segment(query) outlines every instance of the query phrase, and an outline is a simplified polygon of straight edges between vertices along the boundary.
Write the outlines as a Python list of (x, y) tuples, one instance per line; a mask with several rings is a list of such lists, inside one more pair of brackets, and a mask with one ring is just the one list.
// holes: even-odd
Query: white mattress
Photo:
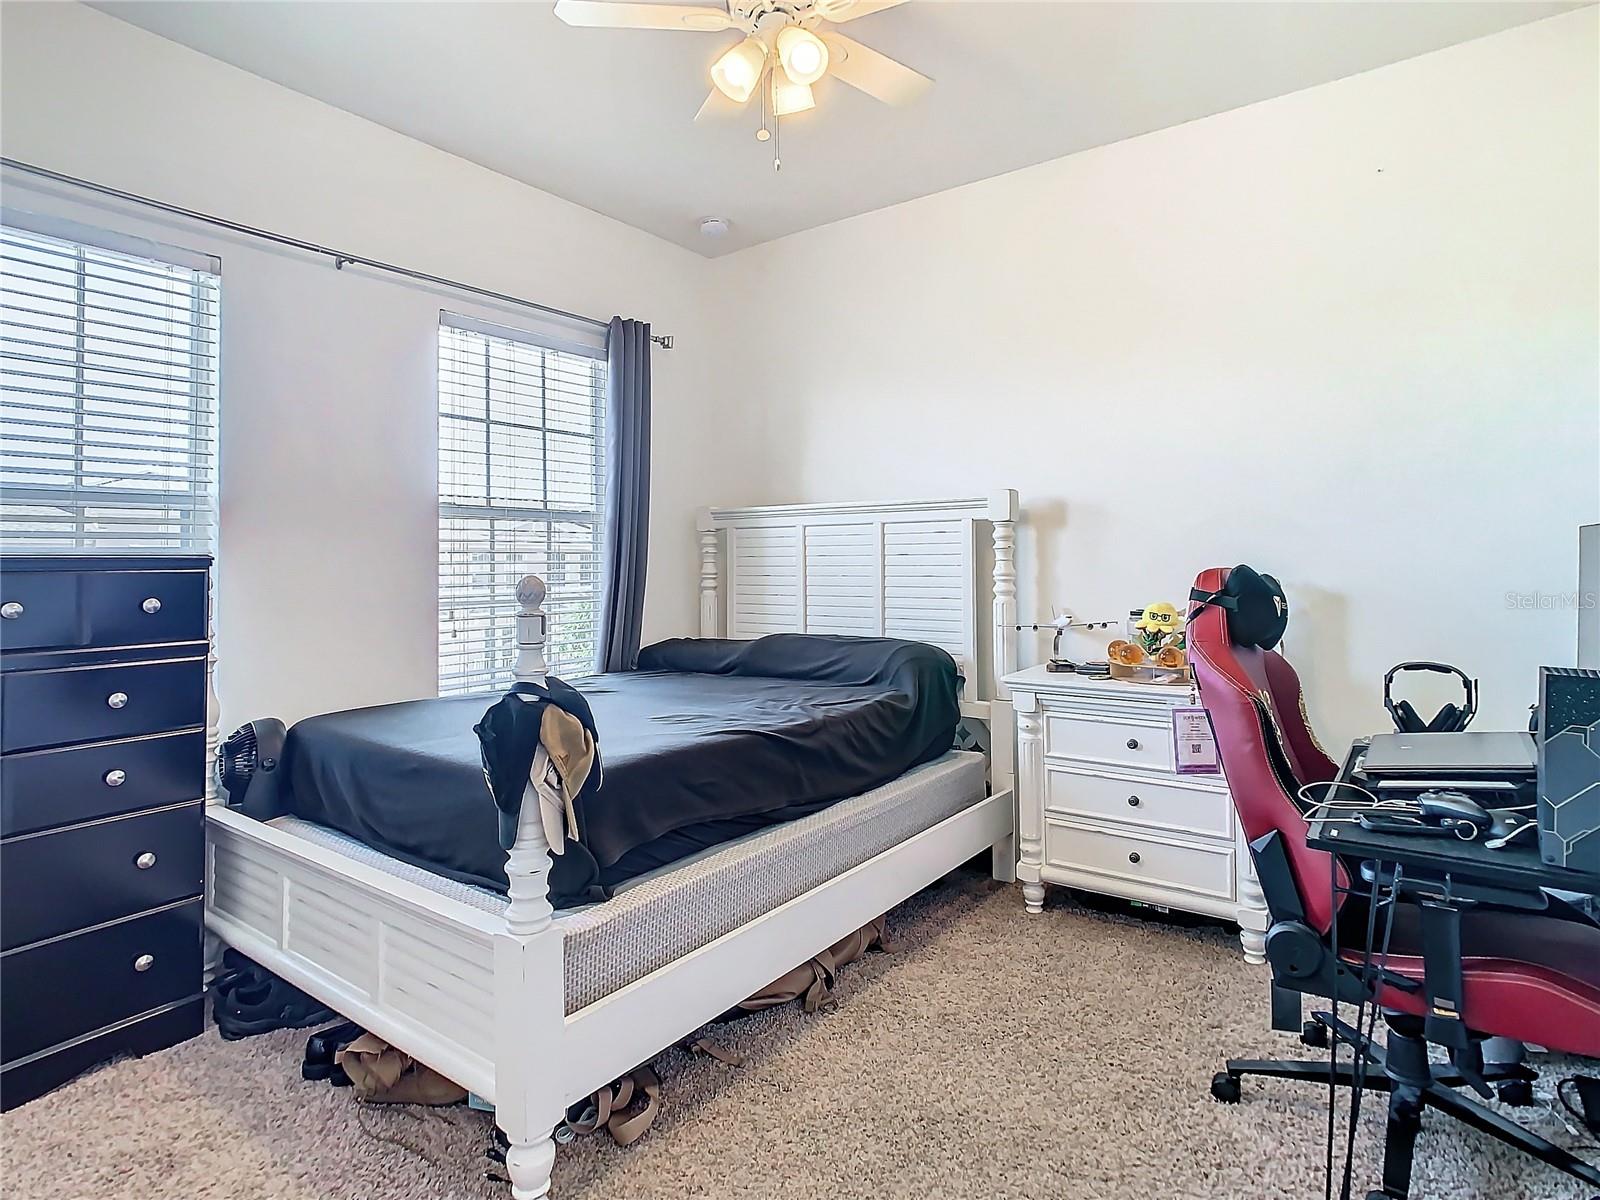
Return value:
[[(557, 912), (555, 920), (565, 936), (565, 1012), (573, 1013), (982, 800), (985, 794), (986, 767), (982, 754), (953, 751), (874, 790), (840, 802), (816, 814), (737, 839), (628, 882), (608, 902)], [(273, 826), (387, 873), (491, 913), (502, 912), (505, 896), (439, 876), (388, 856), (344, 834), (293, 816), (273, 820)]]

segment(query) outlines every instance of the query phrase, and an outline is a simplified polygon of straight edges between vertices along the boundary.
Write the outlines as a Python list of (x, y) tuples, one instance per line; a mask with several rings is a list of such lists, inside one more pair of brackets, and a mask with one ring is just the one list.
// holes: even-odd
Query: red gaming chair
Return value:
[[(1369, 1200), (1408, 1197), (1414, 1144), (1424, 1108), (1436, 1107), (1590, 1184), (1600, 1186), (1600, 1171), (1453, 1089), (1469, 1084), (1487, 1097), (1489, 1081), (1510, 1081), (1501, 1098), (1515, 1098), (1533, 1074), (1520, 1065), (1483, 1066), (1481, 1044), (1486, 1037), (1504, 1037), (1574, 1054), (1600, 1057), (1600, 927), (1554, 898), (1543, 912), (1468, 904), (1461, 914), (1460, 1034), (1449, 1047), (1455, 1070), (1429, 1068), (1426, 1038), (1437, 1031), (1426, 1023), (1419, 909), (1414, 899), (1397, 904), (1384, 971), (1362, 970), (1360, 950), (1332, 951), (1334, 924), (1365, 925), (1362, 886), (1334, 894), (1350, 881), (1344, 865), (1306, 845), (1305, 805), (1297, 796), (1304, 785), (1331, 781), (1338, 771), (1309, 728), (1297, 675), (1280, 653), (1232, 642), (1225, 609), (1194, 601), (1189, 611), (1188, 650), (1202, 702), (1210, 714), (1224, 771), (1251, 849), (1272, 919), (1266, 950), (1273, 973), (1273, 1028), (1300, 1029), (1300, 993), (1349, 1002), (1376, 1001), (1388, 1025), (1387, 1049), (1371, 1046), (1360, 1031), (1324, 1012), (1304, 1027), (1304, 1041), (1325, 1045), (1327, 1035), (1368, 1048), (1370, 1068), (1359, 1079), (1365, 1088), (1390, 1093), (1382, 1190), (1370, 1193)], [(1214, 1096), (1237, 1102), (1243, 1075), (1299, 1079), (1328, 1085), (1328, 1061), (1232, 1061), (1213, 1081)], [(1208, 596), (1222, 591), (1230, 571), (1215, 567), (1199, 573), (1194, 590)], [(1335, 1077), (1345, 1087), (1357, 1081), (1350, 1063), (1343, 1062)]]

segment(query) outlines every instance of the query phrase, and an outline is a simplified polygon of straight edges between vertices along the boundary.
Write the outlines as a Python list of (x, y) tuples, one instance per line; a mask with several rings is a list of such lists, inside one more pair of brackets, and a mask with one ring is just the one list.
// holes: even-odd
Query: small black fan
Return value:
[(285, 723), (273, 717), (247, 723), (228, 736), (220, 747), (219, 777), (230, 806), (258, 819), (266, 820), (283, 814), (278, 795), (276, 770), (281, 760), (286, 734)]

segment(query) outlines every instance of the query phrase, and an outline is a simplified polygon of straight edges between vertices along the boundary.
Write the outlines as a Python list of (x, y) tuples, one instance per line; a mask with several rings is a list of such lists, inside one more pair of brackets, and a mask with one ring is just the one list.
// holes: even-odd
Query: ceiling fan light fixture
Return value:
[(812, 32), (798, 25), (788, 25), (779, 32), (776, 39), (777, 52), (785, 74), (793, 84), (808, 86), (818, 81), (826, 74), (829, 63), (829, 51), (827, 45)]
[(815, 108), (815, 101), (812, 90), (809, 85), (795, 83), (789, 80), (775, 76), (773, 84), (773, 111), (776, 116), (784, 117)]
[(766, 65), (767, 49), (759, 38), (751, 36), (722, 55), (711, 67), (711, 79), (716, 88), (738, 105), (747, 102), (760, 83)]

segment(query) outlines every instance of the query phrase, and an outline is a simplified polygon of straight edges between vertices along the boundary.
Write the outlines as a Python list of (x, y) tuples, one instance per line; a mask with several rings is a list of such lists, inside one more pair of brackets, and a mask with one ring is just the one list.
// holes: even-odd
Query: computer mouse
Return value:
[(1423, 820), (1432, 823), (1455, 826), (1465, 824), (1480, 834), (1490, 831), (1495, 820), (1490, 813), (1463, 792), (1451, 790), (1429, 790), (1419, 794), (1417, 798), (1418, 810)]

